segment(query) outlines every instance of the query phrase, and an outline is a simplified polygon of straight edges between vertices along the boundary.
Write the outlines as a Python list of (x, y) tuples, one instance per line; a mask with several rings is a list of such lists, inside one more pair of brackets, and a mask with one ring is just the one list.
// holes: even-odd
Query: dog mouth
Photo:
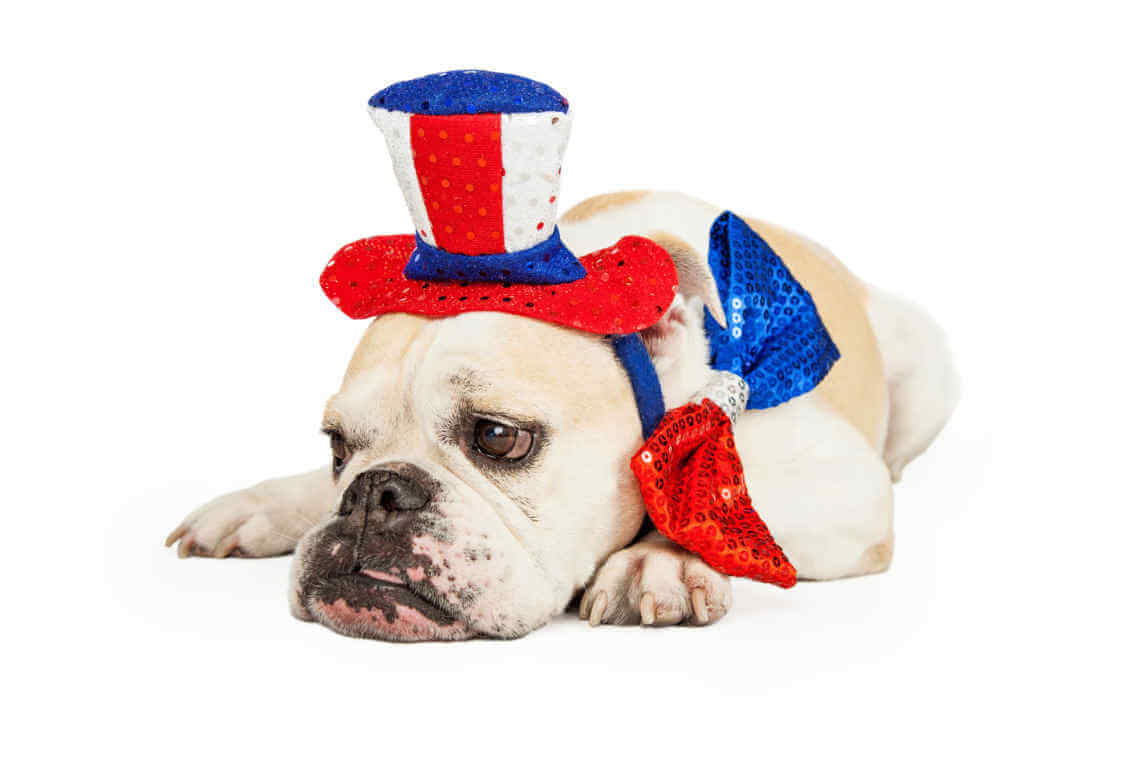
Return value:
[(343, 635), (392, 641), (463, 640), (476, 635), (466, 624), (424, 594), (412, 589), (412, 585), (393, 573), (371, 569), (360, 569), (352, 572), (329, 575), (310, 583), (308, 589), (302, 589), (308, 610), (318, 622)]

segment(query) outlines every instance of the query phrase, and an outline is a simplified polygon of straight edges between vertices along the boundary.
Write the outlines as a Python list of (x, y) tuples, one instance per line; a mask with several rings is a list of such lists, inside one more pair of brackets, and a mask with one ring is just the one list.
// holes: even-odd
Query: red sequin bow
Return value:
[(699, 405), (691, 403), (668, 411), (652, 435), (630, 462), (639, 484), (649, 516), (660, 532), (673, 541), (698, 555), (713, 568), (725, 574), (746, 577), (787, 588), (796, 584), (796, 571), (753, 507), (745, 484), (742, 466), (734, 441), (731, 420), (717, 404), (707, 399)]

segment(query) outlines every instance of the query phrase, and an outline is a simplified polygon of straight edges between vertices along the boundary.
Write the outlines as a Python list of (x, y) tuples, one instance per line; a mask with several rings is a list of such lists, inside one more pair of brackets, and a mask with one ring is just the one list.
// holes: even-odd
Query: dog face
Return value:
[(629, 380), (605, 339), (520, 317), (493, 313), (470, 313), (440, 320), (403, 315), (382, 316), (369, 327), (348, 368), (341, 389), (327, 404), (324, 425), (332, 442), (337, 501), (334, 513), (300, 542), (294, 563), (293, 592), (300, 611), (342, 634), (390, 640), (450, 640), (481, 636), (508, 638), (524, 635), (560, 613), (605, 557), (634, 538), (645, 512), (627, 461), (642, 440)]

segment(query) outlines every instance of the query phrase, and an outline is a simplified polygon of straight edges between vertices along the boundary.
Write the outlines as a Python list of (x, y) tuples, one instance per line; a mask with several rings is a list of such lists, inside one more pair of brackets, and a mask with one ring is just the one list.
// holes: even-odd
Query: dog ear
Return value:
[(678, 279), (678, 291), (686, 300), (695, 296), (706, 306), (714, 320), (723, 327), (728, 326), (716, 283), (708, 263), (707, 256), (698, 252), (684, 240), (667, 232), (653, 231), (646, 236), (668, 252), (673, 261)]
[(652, 232), (647, 236), (667, 251), (673, 260), (678, 278), (678, 292), (669, 308), (657, 323), (639, 332), (658, 372), (667, 407), (679, 406), (705, 381), (708, 367), (708, 344), (705, 335), (705, 307), (714, 319), (723, 326), (726, 322), (716, 283), (705, 258), (679, 237), (663, 232)]

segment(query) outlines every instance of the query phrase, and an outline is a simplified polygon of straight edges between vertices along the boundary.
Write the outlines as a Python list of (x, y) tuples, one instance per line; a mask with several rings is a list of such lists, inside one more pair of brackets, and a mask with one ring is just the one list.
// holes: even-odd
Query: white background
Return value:
[[(617, 3), (470, 3), (457, 4), (129, 3), (23, 3), (0, 15), (0, 233), (4, 375), (4, 687), (7, 754), (104, 753), (128, 757), (325, 753), (329, 756), (578, 756), (817, 757), (1129, 755), (1136, 752), (1136, 363), (1138, 220), (1138, 21), (1133, 3)], [(347, 639), (288, 617), (285, 600), (287, 561), (179, 561), (160, 541), (192, 507), (223, 491), (325, 462), (318, 417), (361, 330), (322, 298), (316, 275), (337, 246), (367, 235), (410, 231), (381, 137), (364, 112), (370, 94), (396, 80), (464, 66), (518, 72), (555, 85), (577, 110), (562, 194), (570, 203), (601, 191), (645, 187), (676, 189), (801, 230), (831, 247), (857, 274), (925, 305), (951, 334), (966, 396), (946, 432), (897, 489), (897, 558), (887, 575), (783, 590), (737, 581), (732, 614), (711, 629), (591, 628), (568, 616), (520, 641), (403, 646)]]

